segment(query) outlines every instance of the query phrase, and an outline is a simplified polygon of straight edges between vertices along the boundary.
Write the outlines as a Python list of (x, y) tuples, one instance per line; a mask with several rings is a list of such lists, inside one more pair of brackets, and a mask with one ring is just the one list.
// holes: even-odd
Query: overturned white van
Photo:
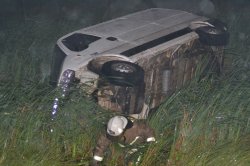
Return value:
[(182, 87), (194, 77), (196, 69), (203, 60), (207, 59), (206, 63), (200, 66), (204, 71), (210, 68), (220, 73), (223, 63), (223, 46), (227, 44), (229, 39), (229, 34), (224, 24), (217, 20), (214, 20), (183, 11), (169, 9), (153, 8), (124, 16), (92, 26), (72, 32), (60, 38), (57, 42), (55, 49), (56, 54), (53, 58), (51, 77), (51, 83), (59, 85), (62, 79), (64, 71), (69, 70), (74, 71), (74, 77), (78, 80), (80, 84), (87, 84), (92, 87), (93, 91), (97, 97), (98, 103), (105, 108), (131, 115), (136, 114), (140, 118), (147, 116), (148, 110), (158, 107), (161, 103), (177, 89)]

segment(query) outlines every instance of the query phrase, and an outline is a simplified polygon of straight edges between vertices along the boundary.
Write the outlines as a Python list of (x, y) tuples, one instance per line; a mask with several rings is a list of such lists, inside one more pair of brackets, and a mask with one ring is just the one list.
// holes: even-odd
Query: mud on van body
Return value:
[(200, 66), (204, 71), (211, 67), (220, 72), (223, 64), (223, 46), (227, 44), (229, 37), (227, 30), (223, 23), (217, 20), (212, 20), (207, 18), (183, 11), (169, 9), (153, 8), (128, 15), (72, 32), (60, 38), (57, 42), (55, 49), (56, 54), (53, 58), (53, 62), (51, 76), (51, 82), (60, 86), (60, 81), (65, 70), (70, 70), (75, 72), (75, 77), (82, 84), (87, 84), (93, 87), (88, 90), (91, 93), (97, 90), (97, 99), (99, 104), (105, 108), (127, 114), (133, 114), (146, 116), (149, 110), (158, 106), (177, 89), (181, 88), (192, 79), (199, 64), (205, 59), (207, 63)]

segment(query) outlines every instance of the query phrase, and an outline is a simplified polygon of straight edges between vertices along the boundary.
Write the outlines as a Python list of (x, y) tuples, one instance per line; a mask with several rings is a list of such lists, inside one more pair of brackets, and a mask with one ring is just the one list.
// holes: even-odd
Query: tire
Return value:
[(111, 61), (104, 63), (103, 67), (102, 65), (101, 73), (109, 82), (115, 85), (122, 86), (127, 86), (131, 87), (133, 86), (137, 86), (143, 83), (144, 81), (144, 71), (139, 65), (129, 62), (125, 61), (113, 60), (115, 61)]
[(88, 63), (87, 68), (91, 71), (95, 73), (100, 75), (101, 73), (101, 69), (103, 64), (109, 61), (117, 60), (124, 61), (129, 61), (131, 60), (127, 57), (122, 55), (116, 54), (105, 54), (103, 55), (93, 59)]
[(201, 43), (206, 45), (213, 46), (224, 46), (228, 44), (229, 40), (229, 33), (227, 30), (227, 28), (224, 23), (221, 22), (217, 20), (209, 20), (211, 21), (207, 21), (215, 27), (209, 26), (205, 26), (197, 28), (195, 31), (199, 36), (199, 39)]

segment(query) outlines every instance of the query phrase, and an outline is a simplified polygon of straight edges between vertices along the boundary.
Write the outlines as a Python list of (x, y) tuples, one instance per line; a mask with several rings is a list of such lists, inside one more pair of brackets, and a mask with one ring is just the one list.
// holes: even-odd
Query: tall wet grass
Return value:
[[(165, 153), (165, 157), (162, 157), (166, 165), (247, 165), (250, 156), (249, 139), (250, 126), (249, 125), (249, 102), (250, 104), (249, 95), (249, 85), (243, 82), (237, 83), (229, 82), (224, 80), (214, 86), (209, 80), (198, 84), (194, 83), (188, 88), (180, 91), (160, 107), (158, 111), (153, 117), (151, 121), (161, 136), (160, 138), (168, 149)], [(161, 159), (159, 163), (162, 163)]]
[[(44, 84), (20, 85), (13, 84), (2, 85), (0, 90), (1, 94), (1, 108), (0, 117), (1, 121), (0, 134), (0, 165), (77, 165), (79, 164), (86, 165), (92, 158), (93, 143), (96, 138), (97, 132), (107, 116), (107, 112), (98, 111), (98, 107), (93, 101), (86, 99), (83, 94), (78, 91), (73, 91), (70, 97), (70, 100), (63, 103), (61, 103), (57, 116), (52, 120), (51, 115), (52, 105), (54, 97), (57, 96), (56, 91)], [(7, 91), (11, 93), (6, 93)]]

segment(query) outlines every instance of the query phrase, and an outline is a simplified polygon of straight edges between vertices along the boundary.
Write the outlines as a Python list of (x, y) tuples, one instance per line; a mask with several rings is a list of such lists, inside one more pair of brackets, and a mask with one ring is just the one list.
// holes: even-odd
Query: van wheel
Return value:
[(144, 81), (144, 71), (139, 65), (129, 62), (125, 61), (113, 60), (115, 61), (110, 61), (103, 64), (102, 68), (101, 73), (110, 83), (121, 86), (136, 86), (140, 84)]
[(225, 24), (217, 20), (212, 20), (214, 21), (207, 21), (213, 26), (203, 26), (196, 29), (195, 32), (199, 35), (199, 39), (201, 43), (206, 45), (213, 46), (223, 46), (228, 44), (229, 40), (229, 32), (228, 32), (226, 27)]

